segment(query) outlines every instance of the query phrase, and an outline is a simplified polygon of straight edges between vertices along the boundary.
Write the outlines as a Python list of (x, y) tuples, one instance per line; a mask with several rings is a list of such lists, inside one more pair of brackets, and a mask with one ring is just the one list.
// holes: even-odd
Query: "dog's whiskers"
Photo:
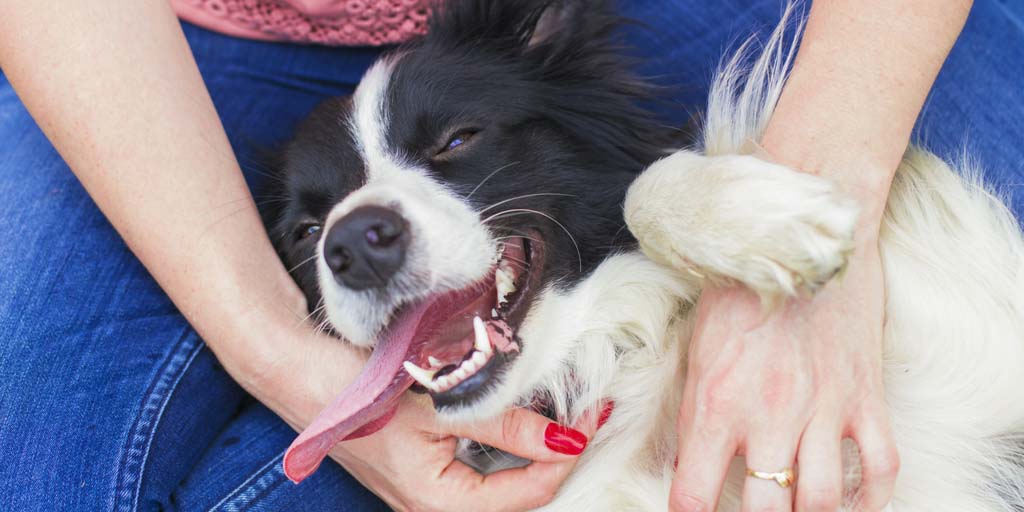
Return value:
[(507, 260), (509, 263), (519, 267), (525, 271), (528, 267), (528, 263), (524, 260), (516, 258), (505, 256), (507, 257), (503, 257), (503, 260)]
[(319, 305), (315, 308), (299, 322), (303, 324), (310, 320), (313, 317), (326, 309), (326, 303), (320, 298)]
[(574, 195), (562, 193), (536, 193), (532, 194), (528, 194), (514, 197), (503, 200), (490, 205), (478, 212), (482, 214), (498, 206), (517, 200), (541, 196), (551, 196), (574, 197), (578, 197)]
[(320, 255), (317, 253), (297, 264), (293, 267), (288, 270), (289, 274), (293, 273), (295, 271), (304, 265), (316, 259)]
[(485, 224), (493, 220), (526, 214), (533, 214), (541, 216), (549, 220), (557, 225), (566, 233), (573, 244), (577, 253), (581, 273), (583, 269), (582, 260), (582, 254), (578, 243), (575, 238), (566, 226), (549, 214), (535, 210), (522, 208), (516, 208), (514, 209), (504, 210), (493, 215), (484, 220), (483, 223)]
[(515, 239), (524, 239), (529, 240), (534, 243), (539, 245), (543, 245), (544, 243), (542, 240), (532, 237), (525, 235), (510, 235), (508, 236), (498, 237), (494, 239), (499, 242), (504, 240)]
[(501, 171), (506, 169), (521, 162), (515, 161), (502, 166), (497, 169), (481, 180), (476, 186), (465, 198), (468, 199), (479, 190), (481, 186), (485, 184), (490, 179)]

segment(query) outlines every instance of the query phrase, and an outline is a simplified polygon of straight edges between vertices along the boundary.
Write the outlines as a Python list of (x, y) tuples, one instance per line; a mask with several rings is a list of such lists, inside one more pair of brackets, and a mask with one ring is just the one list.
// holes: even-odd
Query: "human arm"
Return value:
[[(0, 1), (0, 65), (26, 106), (112, 224), (235, 379), (298, 430), (305, 426), (357, 374), (365, 355), (334, 339), (317, 335), (304, 322), (306, 303), (277, 257), (263, 229), (256, 208), (181, 30), (166, 1), (117, 2), (112, 0), (61, 2), (5, 0)], [(421, 508), (456, 488), (464, 493), (468, 510), (485, 499), (502, 499), (514, 509), (548, 499), (576, 458), (547, 450), (543, 441), (547, 419), (521, 410), (464, 434), (547, 463), (488, 479), (454, 469), (451, 437), (462, 432), (435, 424), (431, 408), (411, 398), (393, 423), (373, 437), (340, 446), (333, 454), (352, 472), (398, 508)], [(400, 450), (420, 454), (420, 465), (399, 465), (367, 462)]]
[(859, 445), (864, 474), (858, 497), (864, 510), (879, 510), (891, 497), (899, 464), (884, 398), (881, 363), (884, 292), (878, 245), (879, 228), (889, 186), (929, 89), (963, 25), (971, 4), (965, 0), (888, 2), (883, 0), (837, 0), (814, 2), (795, 65), (761, 142), (766, 158), (831, 179), (860, 206), (854, 249), (843, 280), (831, 283), (812, 298), (791, 300), (766, 317), (756, 296), (746, 289), (708, 286), (698, 306), (696, 331), (690, 345), (689, 370), (679, 422), (679, 464), (672, 491), (671, 508), (676, 511), (715, 510), (727, 466), (734, 454), (744, 455), (749, 468), (775, 472), (799, 462), (800, 472), (794, 494), (770, 481), (747, 479), (743, 494), (744, 509), (836, 510), (841, 496), (840, 439), (851, 436)]

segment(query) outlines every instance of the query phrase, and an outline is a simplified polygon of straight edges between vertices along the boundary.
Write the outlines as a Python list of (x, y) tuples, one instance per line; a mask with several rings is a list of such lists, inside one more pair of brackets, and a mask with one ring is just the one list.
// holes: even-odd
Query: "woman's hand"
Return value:
[(968, 16), (971, 0), (835, 0), (812, 3), (795, 64), (760, 143), (774, 161), (833, 180), (862, 206), (855, 251), (844, 278), (828, 285), (813, 298), (791, 301), (767, 315), (754, 295), (744, 289), (705, 289), (698, 306), (696, 332), (691, 342), (689, 369), (679, 423), (680, 451), (671, 500), (673, 511), (713, 511), (717, 503), (727, 464), (734, 454), (744, 455), (749, 468), (772, 473), (799, 463), (796, 486), (785, 490), (772, 481), (746, 478), (743, 510), (791, 510), (794, 489), (797, 510), (835, 510), (840, 496), (840, 439), (850, 436), (859, 444), (863, 473), (858, 495), (861, 510), (879, 510), (891, 498), (898, 462), (883, 395), (881, 362), (884, 290), (878, 246), (879, 228), (891, 181), (931, 85)]
[[(517, 409), (484, 423), (451, 425), (439, 422), (428, 397), (406, 393), (395, 416), (383, 429), (369, 436), (341, 443), (332, 452), (330, 456), (395, 510), (432, 511), (524, 510), (542, 506), (551, 500), (576, 463), (578, 456), (597, 429), (597, 414), (587, 414), (570, 431), (529, 410)], [(338, 340), (312, 334), (308, 328), (293, 321), (275, 334), (280, 350), (269, 353), (259, 372), (240, 370), (241, 380), (251, 392), (300, 432), (354, 377), (360, 366), (362, 353)], [(525, 468), (505, 470), (484, 477), (454, 458), (457, 438), (468, 438), (535, 461)], [(609, 406), (603, 412), (605, 419), (610, 412)]]
[(743, 455), (749, 468), (773, 473), (798, 464), (797, 484), (785, 490), (774, 481), (746, 478), (743, 496), (743, 510), (792, 510), (794, 499), (798, 511), (835, 511), (842, 497), (840, 440), (851, 436), (860, 447), (863, 475), (857, 498), (863, 510), (878, 510), (890, 500), (899, 463), (884, 400), (881, 363), (884, 292), (877, 245), (874, 239), (861, 243), (843, 279), (829, 284), (813, 298), (790, 301), (767, 315), (755, 294), (743, 288), (706, 288), (698, 305), (696, 330), (690, 345), (686, 386), (678, 424), (680, 439), (678, 465), (671, 496), (672, 511), (714, 511), (732, 455)]
[[(550, 502), (575, 465), (577, 456), (558, 452), (548, 446), (550, 420), (532, 411), (518, 409), (485, 423), (445, 427), (435, 421), (433, 409), (423, 396), (405, 396), (395, 417), (384, 429), (368, 437), (343, 443), (332, 452), (332, 457), (360, 481), (397, 510), (435, 511), (515, 511), (537, 508)], [(506, 470), (483, 476), (454, 458), (457, 437), (469, 438), (535, 461), (524, 468)], [(589, 414), (576, 425), (578, 441), (572, 441), (564, 434), (557, 436), (562, 444), (569, 442), (580, 451), (597, 430), (597, 415)], [(577, 450), (560, 448), (571, 453)]]

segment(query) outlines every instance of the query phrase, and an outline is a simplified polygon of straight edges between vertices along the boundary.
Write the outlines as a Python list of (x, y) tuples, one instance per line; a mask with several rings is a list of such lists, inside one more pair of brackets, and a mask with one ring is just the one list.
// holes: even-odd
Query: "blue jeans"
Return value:
[[(386, 507), (335, 464), (329, 462), (299, 487), (287, 482), (279, 458), (295, 435), (290, 428), (246, 394), (234, 382), (116, 234), (26, 112), (5, 79), (0, 75), (0, 277), (0, 456), (0, 510), (34, 511), (151, 510), (374, 510)], [(941, 154), (955, 155), (965, 148), (984, 166), (989, 183), (1009, 193), (1024, 182), (1024, 8), (1012, 0), (978, 0), (965, 32), (942, 73), (919, 124), (918, 136)], [(298, 121), (322, 98), (348, 93), (376, 54), (374, 50), (325, 48), (238, 40), (186, 25), (185, 31), (250, 185), (262, 178), (255, 149), (283, 140)], [(670, 88), (676, 101), (664, 110), (679, 123), (704, 100), (708, 78), (720, 56), (753, 29), (771, 28), (779, 14), (779, 0), (668, 3), (652, 0), (629, 2), (625, 12), (648, 26), (629, 30), (629, 39), (643, 59), (643, 72)], [(1024, 213), (1023, 192), (1013, 199), (1018, 218)]]

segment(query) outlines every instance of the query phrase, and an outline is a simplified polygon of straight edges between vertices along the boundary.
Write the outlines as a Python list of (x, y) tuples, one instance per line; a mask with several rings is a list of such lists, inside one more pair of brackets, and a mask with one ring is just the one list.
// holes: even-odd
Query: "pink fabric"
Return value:
[(425, 32), (430, 0), (170, 0), (180, 18), (206, 28), (239, 37), (267, 40), (315, 43), (329, 45), (378, 45), (400, 43)]

